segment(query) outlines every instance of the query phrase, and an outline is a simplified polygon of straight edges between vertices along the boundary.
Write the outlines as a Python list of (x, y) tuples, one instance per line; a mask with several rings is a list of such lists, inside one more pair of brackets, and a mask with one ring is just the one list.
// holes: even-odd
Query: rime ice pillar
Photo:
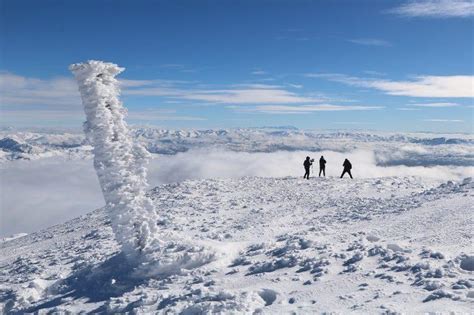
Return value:
[(131, 139), (127, 125), (124, 120), (126, 112), (119, 98), (120, 91), (119, 84), (115, 76), (125, 70), (112, 63), (107, 63), (99, 61), (86, 61), (88, 62), (70, 65), (70, 69), (74, 74), (78, 83), (86, 118), (84, 125), (84, 130), (89, 142), (93, 145), (94, 165), (101, 187), (116, 238), (120, 244), (124, 253), (129, 257), (143, 257), (158, 246), (157, 215), (150, 198), (145, 195), (147, 184), (145, 167), (150, 154), (139, 144)]

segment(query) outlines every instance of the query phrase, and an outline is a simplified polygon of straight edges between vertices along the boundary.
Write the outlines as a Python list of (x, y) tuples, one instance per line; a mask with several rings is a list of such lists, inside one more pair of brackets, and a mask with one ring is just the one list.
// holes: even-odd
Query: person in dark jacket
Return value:
[(319, 167), (320, 169), (319, 174), (319, 178), (321, 175), (322, 172), (324, 177), (325, 177), (325, 169), (326, 161), (322, 155), (319, 161)]
[(342, 177), (346, 174), (344, 173), (348, 173), (351, 179), (353, 178), (351, 173), (352, 165), (348, 159), (345, 159), (344, 163), (343, 164), (344, 169), (342, 173), (340, 178), (344, 178)]
[(310, 169), (310, 168), (312, 164), (313, 160), (312, 161), (308, 155), (306, 158), (306, 159), (303, 164), (305, 169), (305, 173), (304, 178), (309, 179)]

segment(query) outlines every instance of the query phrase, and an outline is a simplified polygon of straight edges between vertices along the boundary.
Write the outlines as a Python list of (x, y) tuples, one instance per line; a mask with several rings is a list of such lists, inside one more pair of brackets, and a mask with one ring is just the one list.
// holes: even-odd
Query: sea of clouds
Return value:
[[(345, 152), (325, 151), (314, 152), (298, 151), (281, 151), (266, 153), (238, 152), (214, 148), (192, 149), (188, 151), (171, 155), (154, 154), (148, 167), (150, 188), (165, 183), (177, 182), (189, 179), (222, 178), (236, 178), (244, 176), (283, 177), (289, 176), (302, 177), (304, 173), (302, 165), (304, 158), (308, 155), (316, 159), (313, 172), (317, 175), (318, 168), (317, 161), (322, 154), (327, 161), (326, 176), (341, 176), (343, 159), (349, 158), (353, 165), (353, 176), (357, 178), (392, 176), (417, 176), (442, 181), (457, 180), (474, 175), (474, 167), (454, 165), (434, 165), (422, 166), (400, 165), (401, 162), (391, 163), (389, 161), (402, 161), (400, 148), (393, 147), (392, 151), (385, 149), (382, 157), (372, 149), (357, 149)], [(60, 223), (103, 206), (104, 202), (101, 191), (93, 166), (91, 158), (71, 159), (57, 156), (35, 160), (15, 160), (0, 165), (0, 198), (0, 237), (22, 232), (28, 233)], [(424, 150), (419, 147), (409, 147), (414, 151)], [(382, 158), (388, 165), (380, 164)], [(301, 184), (306, 184), (302, 179)]]

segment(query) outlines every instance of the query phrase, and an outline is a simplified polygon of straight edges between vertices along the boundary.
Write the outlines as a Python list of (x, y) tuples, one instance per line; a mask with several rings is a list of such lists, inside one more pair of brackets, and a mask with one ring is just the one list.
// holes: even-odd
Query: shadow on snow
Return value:
[[(33, 313), (45, 308), (51, 308), (60, 305), (64, 303), (63, 299), (86, 299), (90, 302), (101, 302), (113, 297), (121, 296), (125, 293), (131, 291), (137, 286), (143, 283), (149, 279), (134, 277), (132, 275), (137, 266), (126, 259), (122, 253), (118, 253), (102, 263), (98, 265), (89, 265), (75, 272), (67, 278), (59, 281), (48, 289), (50, 295), (57, 296), (53, 299), (20, 311), (17, 313)], [(91, 312), (103, 312), (105, 306), (101, 306), (100, 308)]]

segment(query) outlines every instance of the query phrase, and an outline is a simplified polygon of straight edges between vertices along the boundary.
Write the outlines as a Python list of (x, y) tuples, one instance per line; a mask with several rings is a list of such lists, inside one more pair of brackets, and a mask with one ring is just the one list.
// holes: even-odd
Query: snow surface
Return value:
[(216, 179), (192, 180), (159, 186), (150, 191), (150, 197), (163, 220), (159, 222), (161, 232), (169, 235), (163, 254), (172, 264), (134, 265), (125, 260), (113, 235), (110, 222), (103, 208), (60, 225), (0, 243), (0, 313), (42, 312), (119, 312), (187, 314), (216, 313), (310, 313), (319, 312), (392, 313), (454, 312), (471, 313), (474, 306), (474, 254), (472, 245), (473, 211), (472, 201), (474, 184), (470, 178), (441, 184), (436, 180), (418, 177), (397, 177), (341, 179), (335, 177), (303, 179), (294, 177), (274, 178), (246, 177), (238, 179)]

